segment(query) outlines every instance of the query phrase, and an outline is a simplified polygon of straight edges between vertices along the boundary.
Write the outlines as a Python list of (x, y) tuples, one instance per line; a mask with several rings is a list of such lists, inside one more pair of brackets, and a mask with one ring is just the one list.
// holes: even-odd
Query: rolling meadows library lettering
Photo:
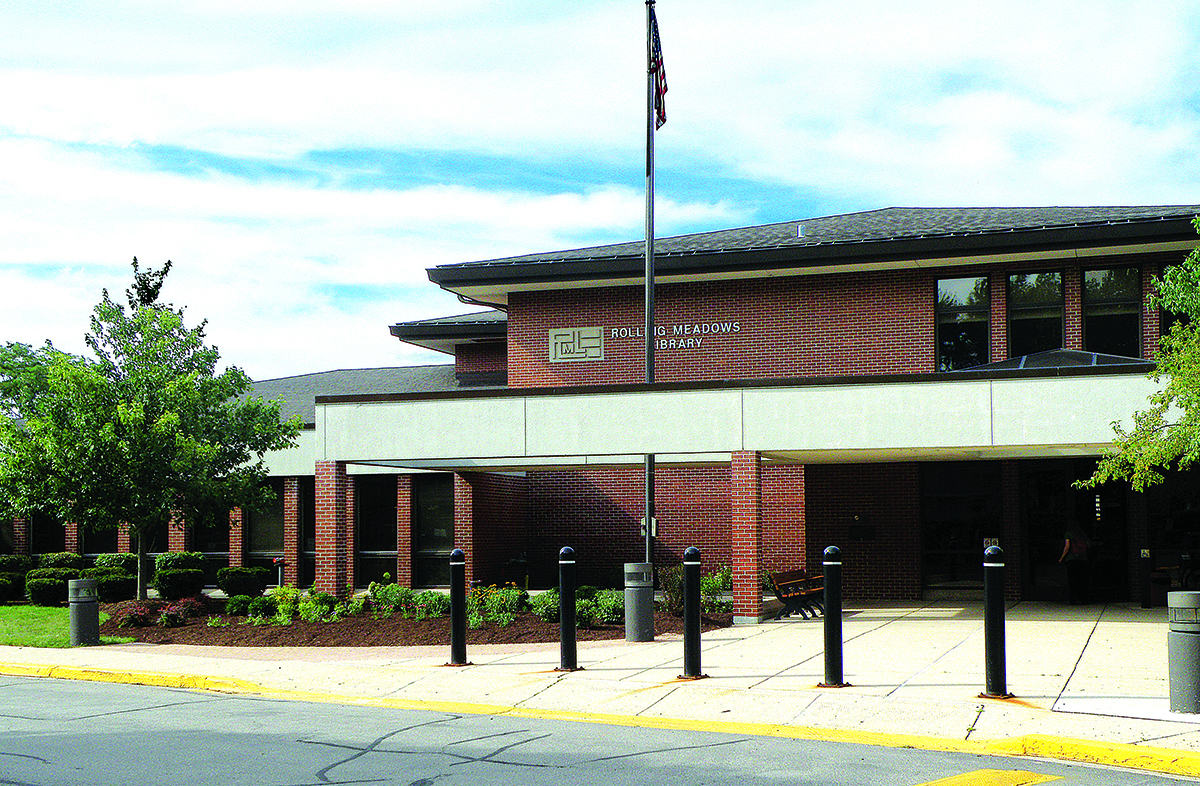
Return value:
[[(604, 360), (604, 339), (618, 340), (625, 339), (645, 339), (645, 327), (596, 327), (561, 329), (550, 329), (549, 334), (549, 357), (552, 362), (559, 362), (583, 360)], [(738, 334), (742, 331), (739, 322), (689, 323), (656, 326), (655, 348), (659, 350), (699, 349), (707, 336)]]
[[(700, 548), (705, 572), (732, 565), (735, 622), (758, 622), (768, 610), (758, 583), (763, 570), (820, 569), (824, 547), (836, 544), (843, 554), (843, 596), (856, 602), (982, 597), (982, 544), (996, 541), (1004, 551), (1008, 599), (1067, 601), (1069, 573), (1060, 561), (1064, 532), (1077, 525), (1090, 540), (1086, 595), (1092, 602), (1139, 600), (1156, 605), (1200, 554), (1200, 475), (1175, 472), (1142, 494), (1121, 483), (1077, 490), (1113, 437), (1112, 422), (1125, 422), (1157, 390), (1151, 357), (1175, 317), (1147, 304), (1153, 280), (1199, 244), (1192, 222), (1200, 205), (1103, 207), (891, 208), (661, 239), (656, 242), (656, 349), (655, 383), (645, 384), (641, 242), (436, 266), (427, 271), (431, 282), (476, 308), (469, 313), (388, 325), (397, 340), (445, 354), (446, 364), (324, 371), (255, 383), (255, 394), (283, 400), (283, 414), (306, 423), (297, 447), (266, 456), (277, 504), (260, 513), (230, 512), (234, 528), (173, 528), (156, 536), (151, 550), (202, 551), (214, 566), (283, 564), (284, 581), (336, 593), (389, 576), (411, 588), (445, 586), (451, 549), (466, 552), (468, 581), (553, 587), (562, 546), (576, 550), (578, 583), (620, 588), (624, 563), (644, 561), (642, 456), (656, 456), (654, 564), (675, 566), (688, 546)], [(33, 515), (0, 528), (0, 544), (17, 553), (128, 551), (128, 535), (109, 543), (68, 523)]]

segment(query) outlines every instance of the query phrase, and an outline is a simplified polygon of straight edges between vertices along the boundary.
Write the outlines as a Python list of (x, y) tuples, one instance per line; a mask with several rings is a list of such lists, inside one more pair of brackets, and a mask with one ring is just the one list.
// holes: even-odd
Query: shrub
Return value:
[(31, 601), (34, 605), (43, 606), (58, 606), (64, 604), (67, 599), (67, 582), (50, 579), (27, 579), (25, 587)]
[(262, 596), (251, 599), (247, 606), (247, 616), (254, 618), (266, 618), (274, 616), (277, 611), (277, 607), (275, 599), (269, 596)]
[(683, 568), (680, 564), (662, 568), (659, 572), (659, 583), (664, 595), (666, 610), (676, 617), (681, 617), (683, 613)]
[(316, 622), (326, 620), (334, 616), (338, 605), (336, 597), (329, 593), (317, 591), (311, 591), (299, 599), (298, 612), (301, 619), (307, 622)]
[(270, 571), (263, 567), (231, 567), (219, 568), (216, 575), (217, 586), (229, 597), (240, 595), (257, 596), (263, 594), (270, 579)]
[(95, 561), (96, 568), (113, 568), (121, 570), (126, 573), (135, 576), (137, 572), (137, 555), (132, 553), (106, 553), (97, 555)]
[(104, 567), (86, 568), (79, 573), (81, 578), (96, 580), (98, 599), (102, 602), (109, 603), (133, 599), (137, 593), (137, 584), (135, 576), (118, 568)]
[(273, 587), (265, 594), (275, 602), (276, 614), (281, 618), (285, 618), (289, 620), (296, 615), (301, 601), (301, 592), (297, 587), (284, 585)]
[(179, 569), (168, 568), (157, 570), (151, 585), (158, 593), (160, 597), (166, 600), (174, 600), (185, 597), (197, 595), (202, 591), (205, 583), (203, 570), (191, 568)]
[(596, 621), (601, 624), (615, 624), (624, 622), (624, 603), (625, 599), (623, 590), (609, 589), (597, 592), (594, 599), (597, 609)]
[(25, 577), (25, 590), (29, 597), (31, 602), (40, 606), (53, 606), (60, 605), (66, 602), (68, 597), (68, 580), (80, 578), (80, 571), (72, 568), (62, 568), (46, 567), (30, 570)]
[(156, 555), (155, 562), (155, 573), (166, 570), (195, 570), (204, 571), (206, 559), (204, 554), (200, 552), (168, 552)]
[(248, 614), (248, 608), (253, 598), (248, 595), (237, 595), (231, 597), (226, 600), (225, 611), (226, 615), (245, 616)]
[(395, 584), (372, 584), (370, 588), (370, 598), (373, 612), (377, 617), (388, 618), (398, 612), (405, 617), (411, 616), (413, 612), (413, 602), (416, 594), (412, 589)]
[(536, 616), (546, 622), (559, 622), (560, 615), (561, 601), (558, 590), (555, 588), (531, 597), (530, 602), (531, 611)]
[(33, 566), (33, 560), (25, 555), (5, 554), (0, 556), (0, 573), (15, 573), (24, 576)]
[(416, 619), (443, 617), (449, 614), (450, 608), (450, 600), (448, 596), (439, 592), (431, 590), (427, 590), (413, 595), (413, 614)]
[(78, 570), (83, 569), (83, 557), (79, 554), (71, 552), (58, 552), (38, 555), (38, 566), (41, 568), (66, 568)]
[(157, 625), (166, 628), (173, 628), (180, 627), (188, 623), (186, 615), (179, 611), (174, 606), (169, 606), (161, 610), (156, 620)]
[(586, 600), (594, 600), (596, 595), (600, 591), (595, 585), (581, 585), (576, 587), (575, 596), (577, 601), (581, 599)]
[(143, 627), (151, 625), (157, 618), (164, 604), (160, 602), (149, 600), (151, 601), (140, 601), (124, 606), (114, 613), (113, 618), (117, 626), (121, 628), (130, 627)]
[(492, 622), (502, 627), (512, 624), (517, 614), (528, 606), (529, 595), (527, 591), (513, 584), (502, 586), (474, 587), (468, 597), (468, 620), (472, 627), (480, 627), (485, 622)]
[(576, 624), (578, 628), (591, 629), (597, 624), (598, 607), (594, 600), (580, 599), (576, 601)]
[(25, 595), (25, 578), (24, 574), (17, 572), (0, 572), (0, 603), (5, 603), (19, 601), (23, 599)]
[(207, 603), (200, 597), (184, 597), (170, 604), (169, 609), (179, 613), (188, 618), (200, 617), (207, 613)]

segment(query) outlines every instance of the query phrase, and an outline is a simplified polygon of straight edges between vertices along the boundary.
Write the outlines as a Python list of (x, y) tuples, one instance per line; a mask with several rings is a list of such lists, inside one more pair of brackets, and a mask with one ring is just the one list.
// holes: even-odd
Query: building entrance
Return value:
[(982, 558), (985, 539), (999, 538), (1002, 525), (1000, 463), (982, 462), (929, 462), (921, 465), (921, 494), (923, 595), (927, 600), (981, 597), (983, 582)]
[(1073, 482), (1090, 476), (1095, 467), (1094, 459), (1069, 460), (1028, 460), (1019, 463), (1019, 512), (1024, 550), (1022, 557), (1022, 596), (1027, 599), (1066, 602), (1069, 598), (1067, 565), (1059, 562), (1066, 533), (1074, 521), (1082, 531), (1088, 541), (1088, 558), (1082, 579), (1084, 583), (1083, 596), (1088, 602), (1129, 600), (1128, 520), (1125, 488), (1120, 484), (1108, 484), (1097, 489), (1074, 489)]

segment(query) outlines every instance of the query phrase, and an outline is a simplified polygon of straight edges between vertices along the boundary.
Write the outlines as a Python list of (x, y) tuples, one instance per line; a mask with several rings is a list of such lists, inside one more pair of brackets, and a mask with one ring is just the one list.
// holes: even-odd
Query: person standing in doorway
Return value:
[(1087, 603), (1090, 577), (1088, 573), (1088, 558), (1089, 544), (1087, 536), (1076, 521), (1071, 521), (1064, 535), (1064, 543), (1062, 552), (1058, 561), (1066, 564), (1069, 602), (1073, 606)]

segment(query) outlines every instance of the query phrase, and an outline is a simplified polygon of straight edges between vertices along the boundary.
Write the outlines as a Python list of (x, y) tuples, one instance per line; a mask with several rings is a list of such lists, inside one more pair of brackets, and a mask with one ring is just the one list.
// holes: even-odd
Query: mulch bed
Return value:
[[(101, 605), (101, 611), (110, 617), (101, 627), (101, 635), (125, 637), (148, 643), (220, 646), (320, 646), (324, 647), (450, 645), (450, 619), (446, 618), (418, 620), (402, 618), (398, 615), (385, 619), (374, 619), (368, 614), (332, 622), (310, 623), (297, 619), (288, 625), (246, 623), (245, 618), (229, 617), (230, 625), (211, 628), (207, 623), (208, 615), (218, 615), (223, 609), (223, 601), (206, 599), (206, 614), (191, 619), (182, 627), (168, 628), (157, 626), (118, 628), (115, 621), (122, 609), (135, 601)], [(527, 613), (519, 615), (510, 626), (500, 627), (490, 624), (478, 629), (467, 629), (467, 644), (493, 644), (559, 642), (558, 622), (547, 623)], [(605, 625), (577, 631), (577, 641), (624, 639), (624, 625)], [(683, 620), (663, 611), (656, 611), (655, 616), (655, 633), (684, 633)], [(732, 624), (732, 614), (702, 615), (702, 630), (727, 627)]]

